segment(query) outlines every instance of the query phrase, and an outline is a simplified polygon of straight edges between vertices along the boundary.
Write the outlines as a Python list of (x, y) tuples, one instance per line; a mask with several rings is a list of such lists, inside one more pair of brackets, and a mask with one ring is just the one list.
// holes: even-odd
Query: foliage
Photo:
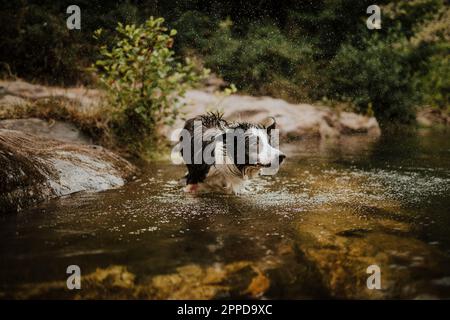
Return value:
[[(342, 99), (352, 100), (363, 112), (370, 101), (376, 115), (392, 121), (404, 121), (413, 117), (415, 105), (430, 105), (441, 108), (448, 107), (448, 67), (450, 8), (447, 0), (381, 0), (377, 2), (382, 11), (382, 30), (370, 30), (366, 29), (367, 7), (374, 2), (369, 0), (290, 0), (281, 2), (275, 0), (257, 1), (238, 0), (233, 2), (188, 0), (180, 0), (175, 2), (154, 0), (95, 2), (84, 0), (76, 1), (82, 12), (82, 31), (68, 31), (65, 26), (66, 8), (73, 2), (66, 0), (53, 2), (37, 0), (9, 1), (0, 7), (0, 23), (3, 32), (0, 37), (0, 74), (66, 85), (81, 83), (90, 84), (93, 78), (85, 69), (99, 58), (91, 34), (100, 27), (104, 30), (102, 37), (104, 43), (110, 46), (114, 43), (117, 21), (126, 25), (143, 23), (150, 15), (166, 17), (169, 25), (179, 31), (173, 49), (176, 53), (196, 58), (226, 79), (251, 94), (265, 94), (297, 101), (316, 101), (324, 98), (333, 99), (332, 104), (338, 105)], [(376, 74), (371, 85), (378, 82), (378, 92), (370, 92), (369, 83), (362, 84), (362, 78)], [(412, 85), (414, 97), (394, 92), (394, 88), (410, 89)], [(390, 75), (383, 63), (385, 57), (395, 68)], [(393, 89), (384, 88), (378, 79), (386, 77)], [(344, 82), (343, 74), (356, 77), (349, 78)], [(383, 53), (384, 57), (374, 58), (373, 55)], [(353, 58), (358, 64), (354, 66), (349, 63)], [(375, 70), (377, 65), (383, 69)], [(369, 61), (363, 61), (369, 55)]]
[[(365, 20), (367, 16), (366, 11), (368, 6), (374, 4), (373, 1), (367, 0), (326, 0), (314, 1), (303, 0), (295, 2), (291, 9), (286, 12), (287, 19), (286, 20), (285, 30), (289, 33), (294, 41), (307, 37), (309, 43), (314, 45), (315, 52), (315, 57), (321, 60), (330, 60), (339, 50), (341, 45), (350, 43), (356, 45), (363, 39), (367, 32)], [(387, 1), (379, 0), (376, 4), (381, 4)]]
[(218, 72), (228, 81), (235, 83), (242, 89), (255, 93), (273, 95), (279, 95), (280, 91), (288, 89), (289, 86), (296, 87), (292, 91), (302, 94), (301, 88), (310, 85), (311, 77), (306, 77), (311, 75), (312, 57), (312, 47), (304, 43), (289, 41), (276, 26), (270, 25), (259, 26), (251, 25), (244, 40), (233, 36), (231, 29), (232, 23), (229, 19), (221, 22), (219, 29), (212, 37), (209, 43), (205, 60), (207, 66)]
[(421, 93), (422, 98), (421, 103), (425, 105), (446, 109), (450, 106), (449, 96), (450, 88), (450, 54), (450, 7), (446, 6), (438, 10), (427, 20), (416, 26), (416, 32), (410, 41), (414, 48), (418, 57), (416, 60), (417, 70), (414, 77), (418, 85), (416, 90)]
[(411, 0), (407, 1), (397, 0), (391, 0), (381, 8), (385, 19), (385, 23), (389, 28), (393, 26), (400, 26), (401, 28), (400, 32), (407, 37), (412, 37), (418, 32), (417, 27), (436, 19), (436, 14), (446, 8), (445, 0)]
[[(154, 136), (158, 127), (171, 121), (177, 114), (180, 107), (179, 98), (184, 94), (186, 89), (206, 75), (207, 69), (201, 75), (194, 69), (194, 65), (187, 59), (184, 63), (177, 62), (174, 56), (174, 52), (171, 48), (173, 44), (173, 37), (176, 33), (175, 29), (169, 30), (163, 26), (164, 19), (151, 17), (142, 25), (124, 25), (119, 23), (117, 29), (117, 38), (112, 46), (103, 45), (100, 51), (101, 57), (95, 64), (99, 74), (101, 82), (107, 90), (112, 113), (111, 125), (120, 142), (131, 147), (131, 151), (138, 152), (142, 151)], [(102, 30), (98, 30), (95, 34), (97, 38), (101, 37)]]
[(418, 88), (422, 94), (422, 102), (426, 105), (443, 109), (448, 109), (450, 105), (450, 59), (449, 55), (433, 55), (424, 63), (422, 71), (416, 77), (418, 85)]
[(213, 33), (213, 23), (210, 17), (198, 11), (188, 11), (183, 13), (174, 23), (174, 28), (178, 30), (176, 48), (181, 51), (188, 49), (194, 49), (201, 50), (207, 47), (209, 39)]
[(351, 45), (343, 45), (331, 63), (328, 69), (330, 81), (328, 87), (328, 93), (331, 98), (351, 101), (358, 107), (361, 112), (365, 112), (370, 107), (377, 118), (383, 121), (395, 119), (401, 122), (411, 122), (414, 118), (414, 106), (417, 100), (412, 80), (412, 69), (409, 62), (411, 52), (407, 42), (403, 39), (392, 38), (382, 41), (377, 36), (367, 42), (365, 49), (358, 49)]
[(46, 9), (36, 5), (16, 8), (17, 3), (4, 4), (11, 9), (12, 14), (2, 5), (0, 9), (0, 19), (2, 27), (2, 35), (0, 39), (0, 72), (5, 73), (19, 74), (21, 76), (32, 74), (32, 78), (36, 78), (40, 80), (45, 80), (51, 83), (58, 82), (73, 82), (80, 78), (80, 59), (86, 58), (81, 54), (81, 45), (78, 33), (70, 33), (65, 24), (63, 17), (51, 14)]

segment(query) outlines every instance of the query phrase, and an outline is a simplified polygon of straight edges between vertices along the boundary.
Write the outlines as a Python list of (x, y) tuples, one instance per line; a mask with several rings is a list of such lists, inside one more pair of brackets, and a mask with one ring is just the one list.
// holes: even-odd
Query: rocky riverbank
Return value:
[(72, 143), (45, 138), (15, 130), (0, 129), (0, 214), (10, 213), (19, 211), (23, 208), (37, 203), (40, 201), (81, 191), (96, 192), (122, 186), (127, 179), (131, 177), (136, 170), (134, 166), (117, 155), (99, 146)]
[[(364, 134), (374, 136), (379, 136), (381, 132), (377, 120), (373, 117), (369, 117), (350, 112), (339, 112), (328, 107), (302, 103), (298, 104), (289, 103), (283, 100), (269, 97), (255, 97), (237, 94), (226, 96), (214, 93), (214, 88), (205, 88), (201, 90), (188, 90), (183, 101), (186, 105), (177, 121), (171, 126), (166, 126), (163, 133), (168, 137), (173, 129), (182, 127), (184, 119), (215, 110), (222, 111), (227, 119), (234, 120), (243, 120), (251, 122), (258, 122), (271, 115), (276, 118), (282, 135), (290, 137), (313, 136), (324, 138), (355, 134)], [(0, 81), (0, 110), (27, 103), (27, 101), (55, 97), (76, 103), (80, 109), (86, 112), (95, 109), (101, 99), (102, 95), (99, 90), (83, 88), (63, 88), (35, 85), (21, 81)]]
[[(131, 164), (119, 156), (99, 146), (93, 146), (91, 137), (85, 134), (70, 121), (71, 117), (87, 122), (82, 127), (95, 125), (96, 121), (91, 121), (95, 114), (102, 98), (102, 91), (84, 88), (64, 88), (36, 85), (19, 81), (0, 81), (0, 172), (0, 195), (1, 213), (12, 212), (46, 199), (81, 191), (99, 191), (121, 186), (136, 170)], [(241, 95), (224, 96), (216, 93), (211, 87), (200, 90), (189, 90), (183, 100), (186, 105), (181, 115), (172, 126), (166, 126), (163, 133), (168, 137), (174, 129), (183, 127), (184, 119), (210, 111), (216, 110), (223, 111), (228, 120), (243, 120), (257, 123), (270, 115), (276, 118), (282, 135), (291, 138), (310, 136), (325, 138), (356, 134), (379, 136), (380, 130), (376, 119), (348, 112), (339, 112), (326, 107), (307, 104), (292, 104), (282, 100), (268, 97), (253, 97)], [(57, 111), (47, 110), (43, 119), (39, 119), (39, 107), (49, 109), (56, 108)], [(54, 119), (52, 115), (65, 114), (63, 119)], [(32, 114), (26, 113), (31, 104), (34, 109)]]

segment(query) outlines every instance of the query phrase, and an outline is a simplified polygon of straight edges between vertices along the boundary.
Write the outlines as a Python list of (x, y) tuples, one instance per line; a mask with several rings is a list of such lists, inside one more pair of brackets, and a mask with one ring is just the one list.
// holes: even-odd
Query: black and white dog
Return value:
[(280, 165), (286, 157), (276, 146), (278, 142), (278, 132), (274, 118), (268, 118), (264, 123), (254, 124), (243, 122), (227, 122), (220, 113), (208, 113), (208, 114), (195, 117), (186, 121), (184, 127), (179, 136), (178, 153), (180, 151), (188, 170), (186, 177), (186, 186), (185, 191), (190, 192), (215, 191), (238, 194), (244, 192), (248, 179), (260, 174), (276, 174)]

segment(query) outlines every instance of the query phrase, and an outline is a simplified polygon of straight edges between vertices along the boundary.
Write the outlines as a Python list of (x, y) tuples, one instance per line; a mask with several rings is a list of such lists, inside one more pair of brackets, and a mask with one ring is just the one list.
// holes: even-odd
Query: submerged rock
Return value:
[[(434, 296), (447, 299), (450, 293), (449, 287), (442, 287), (437, 279), (444, 279), (450, 262), (447, 256), (439, 250), (418, 239), (411, 237), (411, 224), (404, 222), (403, 214), (394, 210), (389, 213), (386, 209), (378, 208), (380, 215), (375, 211), (370, 212), (363, 218), (359, 216), (344, 206), (334, 206), (326, 210), (322, 210), (306, 216), (298, 228), (298, 246), (304, 252), (307, 259), (316, 266), (322, 275), (323, 283), (332, 297), (343, 299), (394, 299), (403, 298), (412, 299), (425, 297), (417, 297), (418, 293), (425, 292)], [(381, 290), (372, 290), (367, 287), (367, 280), (370, 275), (366, 270), (371, 264), (379, 267), (381, 271)], [(363, 212), (369, 212), (364, 207)]]
[(0, 298), (28, 299), (69, 298), (78, 299), (169, 299), (173, 300), (184, 299), (214, 299), (235, 296), (246, 298), (258, 298), (270, 287), (270, 282), (259, 268), (247, 261), (239, 261), (228, 264), (204, 267), (195, 264), (191, 264), (179, 267), (173, 273), (158, 275), (138, 281), (136, 276), (128, 270), (125, 266), (117, 265), (110, 266), (104, 269), (98, 268), (93, 272), (82, 277), (81, 282), (82, 290), (69, 291), (66, 286), (66, 282), (60, 281), (26, 285), (22, 286), (11, 296), (0, 292)]
[(77, 144), (38, 137), (34, 135), (14, 130), (0, 129), (0, 213), (16, 212), (25, 207), (50, 198), (66, 195), (80, 191), (88, 191), (92, 192), (105, 190), (123, 185), (126, 179), (132, 175), (135, 169), (129, 162), (109, 151), (99, 146)]

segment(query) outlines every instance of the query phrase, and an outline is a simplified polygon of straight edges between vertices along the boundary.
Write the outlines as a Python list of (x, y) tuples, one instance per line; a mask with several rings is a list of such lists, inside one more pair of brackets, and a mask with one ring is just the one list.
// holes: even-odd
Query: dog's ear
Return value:
[(264, 127), (267, 131), (267, 132), (270, 136), (271, 129), (272, 130), (276, 128), (276, 121), (274, 117), (268, 117), (259, 124)]

